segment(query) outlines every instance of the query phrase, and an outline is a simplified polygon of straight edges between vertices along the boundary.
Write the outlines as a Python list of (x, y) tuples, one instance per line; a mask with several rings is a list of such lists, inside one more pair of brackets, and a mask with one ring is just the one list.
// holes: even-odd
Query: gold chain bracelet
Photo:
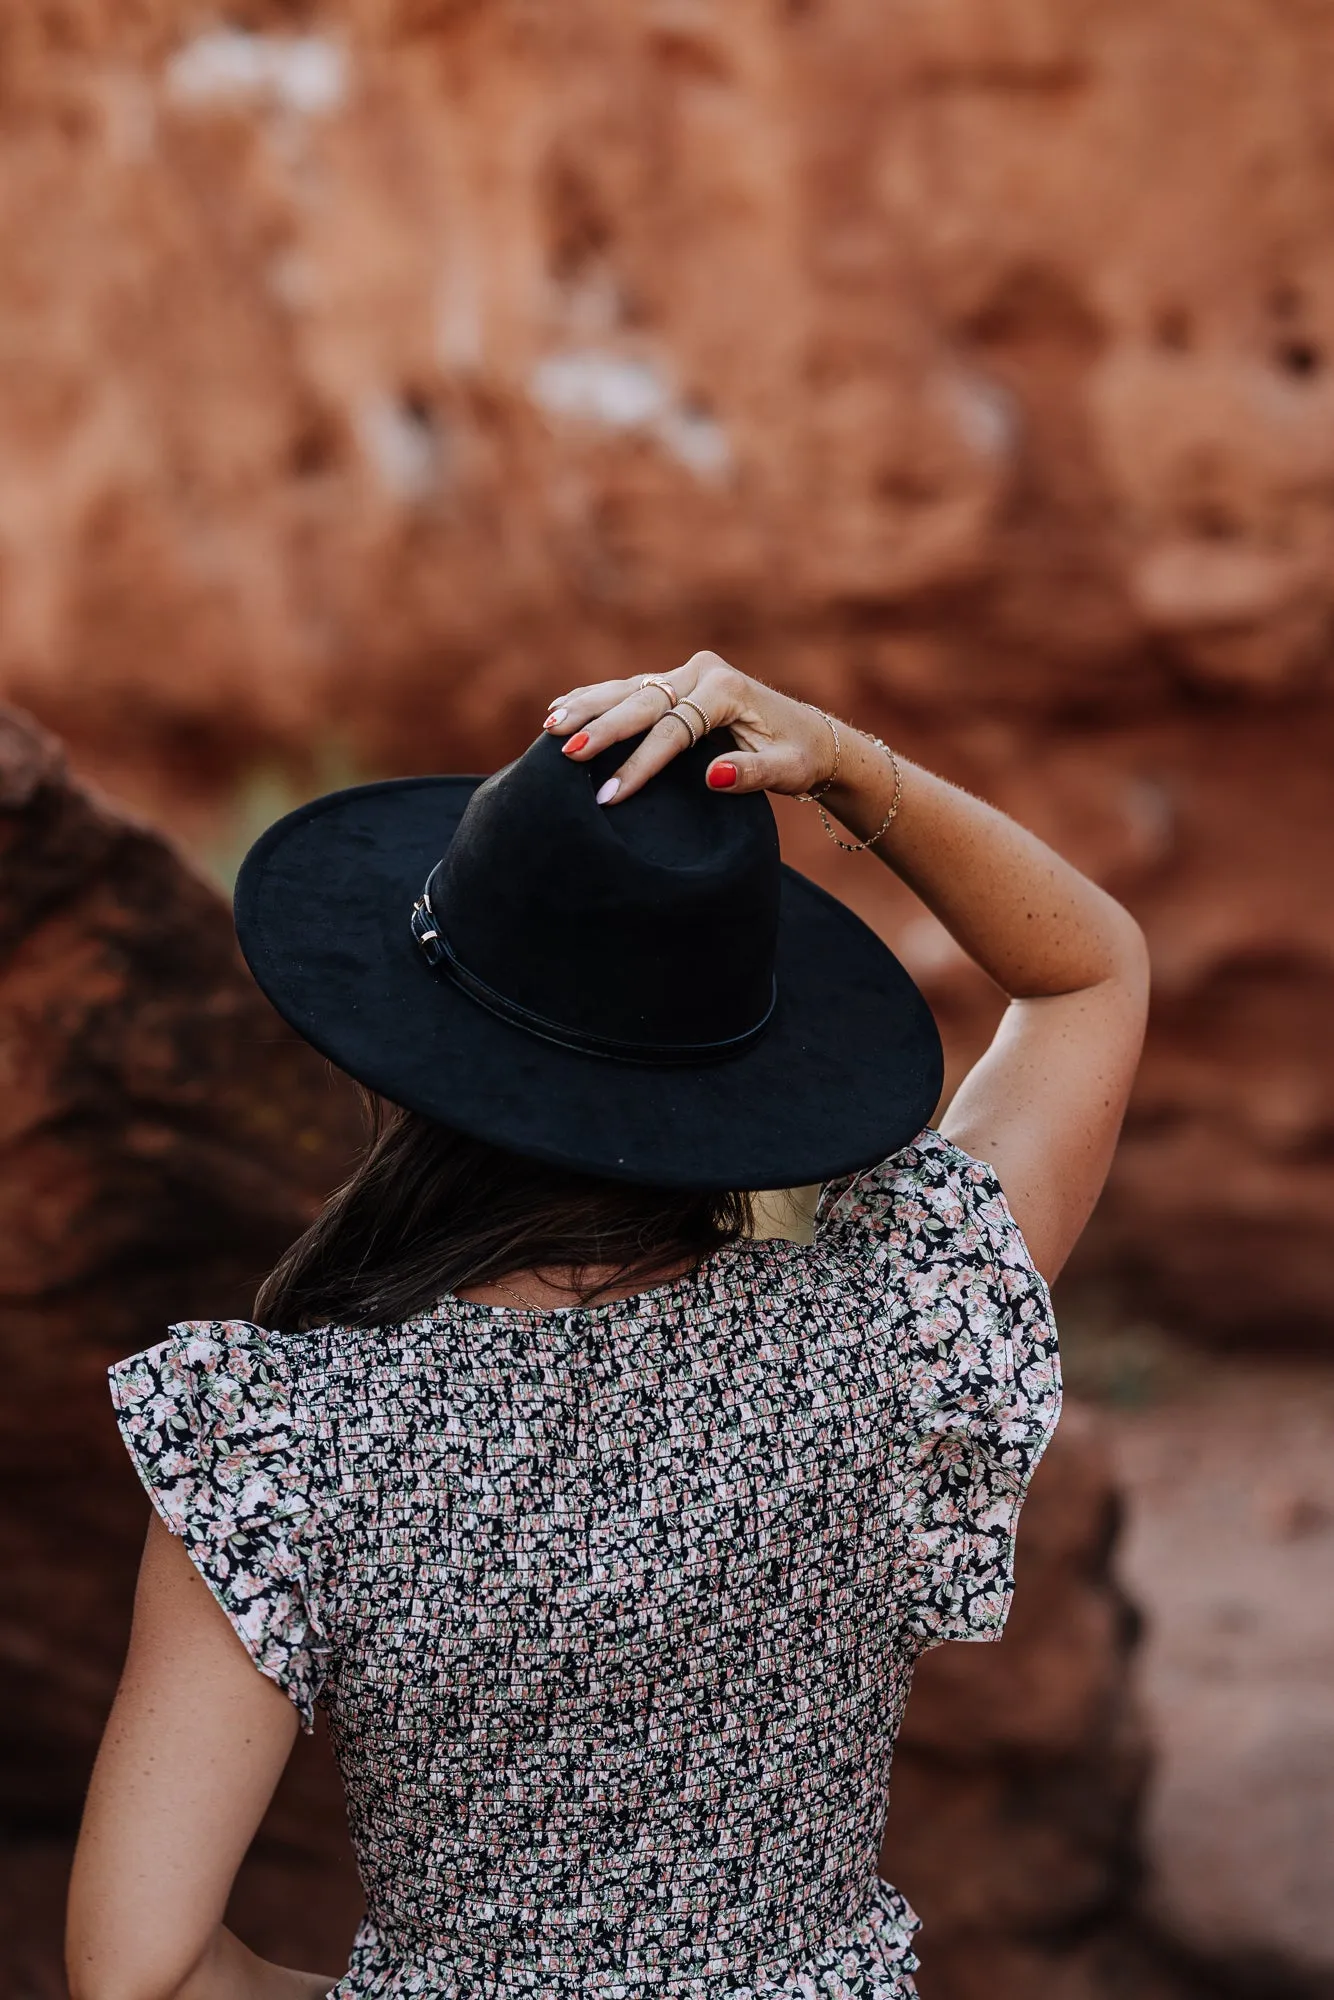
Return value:
[(798, 796), (801, 801), (815, 804), (826, 833), (843, 852), (856, 853), (868, 850), (888, 831), (898, 815), (903, 787), (901, 766), (893, 749), (881, 739), (863, 731), (867, 739), (887, 755), (894, 774), (894, 790), (888, 814), (876, 831), (862, 841), (849, 843), (840, 837), (821, 801), (837, 779), (841, 762), (841, 740), (835, 720), (824, 711), (807, 704), (826, 722), (834, 739), (835, 751), (834, 765), (829, 778), (813, 790)]
[(800, 802), (818, 803), (821, 797), (831, 789), (839, 774), (841, 759), (841, 740), (837, 725), (833, 717), (813, 704), (806, 703), (808, 707), (825, 722), (831, 733), (834, 745), (834, 763), (830, 774), (826, 780), (806, 793), (797, 795)]

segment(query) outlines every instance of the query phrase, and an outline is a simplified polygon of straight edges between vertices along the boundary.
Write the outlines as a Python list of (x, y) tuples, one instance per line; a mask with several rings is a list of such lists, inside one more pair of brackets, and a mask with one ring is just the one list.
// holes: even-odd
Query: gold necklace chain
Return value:
[(496, 1278), (493, 1282), (497, 1288), (504, 1290), (524, 1309), (530, 1311), (548, 1311), (558, 1310), (562, 1308), (541, 1305), (524, 1296), (519, 1290), (502, 1279)]

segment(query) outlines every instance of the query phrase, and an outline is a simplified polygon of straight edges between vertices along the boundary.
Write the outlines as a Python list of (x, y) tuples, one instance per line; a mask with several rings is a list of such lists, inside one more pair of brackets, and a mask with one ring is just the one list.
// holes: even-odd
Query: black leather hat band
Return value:
[(724, 1061), (755, 1046), (770, 1023), (777, 1000), (776, 980), (764, 1016), (751, 1028), (737, 1036), (716, 1042), (688, 1044), (653, 1044), (611, 1039), (584, 1032), (540, 1015), (507, 998), (466, 968), (456, 957), (435, 916), (426, 890), (412, 910), (411, 924), (414, 937), (431, 968), (446, 974), (468, 997), (491, 1014), (543, 1040), (582, 1053), (613, 1060), (658, 1066), (687, 1065)]

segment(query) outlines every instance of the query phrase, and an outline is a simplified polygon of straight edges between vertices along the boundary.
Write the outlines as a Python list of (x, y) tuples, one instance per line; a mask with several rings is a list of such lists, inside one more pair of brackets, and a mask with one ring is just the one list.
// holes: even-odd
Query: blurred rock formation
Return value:
[(1107, 2000), (1126, 1992), (1145, 2000), (1173, 1990), (1129, 1920), (1139, 1885), (1139, 1802), (1148, 1753), (1128, 1671), (1138, 1622), (1110, 1574), (1120, 1511), (1104, 1437), (1086, 1412), (1068, 1406), (1053, 1444), (1035, 1476), (1020, 1526), (1015, 1605), (1004, 1637), (997, 1645), (948, 1644), (927, 1655), (918, 1670), (894, 1767), (882, 1872), (901, 1886), (923, 1918), (921, 2000), (1030, 2000), (1041, 1994), (1068, 2000)]
[[(122, 1660), (147, 1503), (112, 1423), (104, 1370), (110, 1360), (162, 1337), (171, 1319), (249, 1312), (256, 1281), (308, 1219), (347, 1163), (359, 1129), (355, 1094), (273, 1016), (239, 961), (225, 903), (166, 840), (69, 781), (58, 744), (14, 710), (0, 710), (0, 1367), (0, 1841), (5, 1878), (27, 1879), (16, 1848), (66, 1837), (78, 1820), (86, 1778)], [(0, 1922), (0, 1991), (30, 1992), (3, 1953), (26, 1949), (27, 1890)]]
[(1334, 1373), (1240, 1356), (1217, 1372), (1184, 1374), (1172, 1395), (1114, 1420), (1114, 1464), (1130, 1503), (1120, 1565), (1146, 1620), (1140, 1677), (1145, 1718), (1155, 1749), (1144, 1823), (1144, 1855), (1152, 1918), (1198, 1964), (1231, 1967), (1235, 1989), (1245, 1994), (1325, 1996), (1334, 1990)]
[[(1159, 975), (1156, 1022), (1125, 1149), (1082, 1268), (1127, 1286), (1138, 1307), (1222, 1339), (1311, 1340), (1334, 1322), (1334, 1124), (1328, 1026), (1334, 994), (1330, 669), (1334, 576), (1334, 276), (1327, 155), (1334, 136), (1334, 15), (1319, 6), (1184, 0), (836, 0), (574, 0), (569, 4), (250, 0), (232, 9), (11, 7), (0, 23), (0, 575), (0, 685), (70, 737), (87, 767), (196, 834), (247, 770), (278, 759), (306, 784), (331, 753), (371, 771), (491, 765), (522, 745), (554, 688), (634, 667), (660, 668), (703, 644), (864, 719), (1025, 813), (1129, 898), (1149, 926)], [(866, 889), (968, 1039), (988, 1005), (926, 927)], [(832, 874), (824, 843), (805, 833), (798, 850)]]
[[(1072, 1276), (1090, 1300), (1114, 1287), (1138, 1316), (1216, 1343), (1323, 1351), (1334, 1319), (1334, 928), (1331, 647), (1334, 522), (1334, 12), (1309, 0), (732, 0), (566, 0), (243, 0), (231, 8), (34, 4), (0, 10), (0, 688), (67, 736), (79, 765), (200, 849), (226, 837), (238, 796), (258, 780), (314, 790), (341, 772), (489, 767), (521, 747), (558, 686), (671, 663), (702, 645), (862, 721), (1028, 819), (1134, 906), (1153, 944), (1158, 993), (1145, 1064), (1111, 1187)], [(19, 1023), (0, 1223), (7, 1324), (51, 1437), (4, 1415), (8, 1496), (50, 1493), (14, 1543), (22, 1606), (5, 1631), (13, 1825), (63, 1824), (111, 1675), (140, 1515), (102, 1422), (100, 1363), (194, 1304), (235, 1297), (326, 1179), (300, 1111), (278, 1133), (295, 1196), (250, 1151), (251, 1120), (326, 1099), (300, 1052), (263, 1044), (287, 1082), (224, 1106), (225, 1061), (195, 1102), (119, 1039), (120, 930), (79, 931), (85, 906), (68, 873), (49, 961), (23, 915), (15, 962), (39, 999)], [(1212, 1641), (1171, 1618), (1180, 1572), (1164, 1555), (1134, 1577), (1180, 1643), (1150, 1655), (1153, 1726), (1170, 1735), (1150, 1816), (1160, 1915), (1177, 1940), (1206, 1952), (1219, 1881), (1240, 1882), (1252, 1848), (1211, 1849), (1203, 1833), (1250, 1813), (1253, 1765), (1210, 1755), (1190, 1717), (1218, 1698)], [(799, 807), (782, 813), (788, 851), (880, 924), (931, 992), (957, 1067), (983, 1036), (995, 1002), (941, 934), (873, 864), (841, 859)], [(1270, 1871), (1228, 1904), (1218, 1952), (1308, 1980), (1327, 1936)], [(179, 942), (162, 949), (242, 1033), (223, 916), (184, 867), (158, 860), (221, 954), (206, 977)], [(61, 1605), (44, 1603), (37, 1568), (79, 1535), (99, 1552)], [(1334, 1789), (1288, 1728), (1281, 1738), (1317, 1821)], [(1120, 1824), (1110, 1808), (1083, 1882), (1115, 1878)], [(1163, 1447), (1192, 1520), (1190, 1438), (1167, 1427)], [(69, 1086), (57, 1052), (86, 1019), (101, 1039)], [(1306, 1629), (1287, 1564), (1265, 1629)], [(142, 866), (165, 849), (125, 827), (97, 835)], [(169, 1009), (168, 1032), (207, 1066), (212, 1040)], [(994, 1920), (941, 1909), (935, 1934), (967, 1940)], [(1050, 1896), (1095, 1938), (1092, 1902), (1052, 1882)], [(101, 1154), (105, 1078), (128, 1135)], [(1006, 1929), (1008, 1964), (1047, 1917), (1029, 1910)], [(909, 1734), (899, 1798), (930, 1761)], [(34, 777), (57, 822), (78, 795)], [(105, 883), (86, 909), (121, 911)], [(105, 1175), (79, 1165), (85, 1132)]]

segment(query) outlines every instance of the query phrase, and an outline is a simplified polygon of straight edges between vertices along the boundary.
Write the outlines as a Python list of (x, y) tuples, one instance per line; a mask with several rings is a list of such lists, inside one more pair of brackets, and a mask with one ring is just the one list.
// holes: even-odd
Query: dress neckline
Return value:
[[(684, 1294), (709, 1285), (736, 1253), (767, 1249), (778, 1239), (742, 1237), (717, 1247), (684, 1273), (649, 1287), (602, 1302), (551, 1307), (483, 1302), (447, 1293), (431, 1311), (429, 1317), (437, 1318), (462, 1313), (473, 1319), (522, 1325), (564, 1323), (577, 1316), (587, 1321), (600, 1321), (617, 1314), (639, 1317), (657, 1317)], [(787, 1248), (801, 1248), (788, 1242)]]

